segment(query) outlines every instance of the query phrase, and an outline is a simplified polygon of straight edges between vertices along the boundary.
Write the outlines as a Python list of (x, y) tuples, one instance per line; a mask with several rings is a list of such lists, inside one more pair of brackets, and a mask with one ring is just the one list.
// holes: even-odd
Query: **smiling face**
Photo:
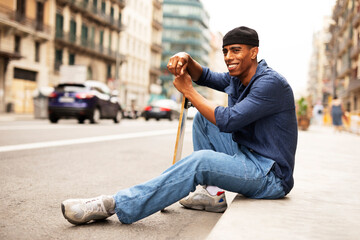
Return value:
[(252, 47), (248, 45), (240, 44), (235, 44), (229, 45), (223, 47), (224, 60), (227, 66), (230, 75), (233, 76), (238, 77), (245, 86), (250, 82), (252, 76), (255, 74), (257, 65), (257, 59), (258, 47)]

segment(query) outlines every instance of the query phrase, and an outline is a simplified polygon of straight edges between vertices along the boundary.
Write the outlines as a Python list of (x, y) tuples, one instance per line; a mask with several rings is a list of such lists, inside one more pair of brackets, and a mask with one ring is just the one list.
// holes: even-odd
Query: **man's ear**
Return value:
[(258, 47), (254, 47), (250, 49), (251, 55), (251, 59), (256, 59), (257, 57), (258, 51), (259, 51)]

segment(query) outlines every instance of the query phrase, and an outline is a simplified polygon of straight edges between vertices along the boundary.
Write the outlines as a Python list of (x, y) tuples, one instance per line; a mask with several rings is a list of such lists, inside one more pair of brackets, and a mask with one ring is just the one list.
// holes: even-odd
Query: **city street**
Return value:
[[(360, 137), (346, 132), (336, 133), (329, 127), (311, 126), (308, 131), (299, 131), (299, 143), (296, 157), (295, 178), (295, 187), (285, 200), (266, 201), (237, 198), (224, 215), (183, 209), (177, 202), (168, 208), (166, 213), (157, 213), (131, 225), (122, 225), (114, 215), (106, 221), (74, 227), (63, 218), (60, 208), (61, 201), (68, 198), (91, 197), (103, 194), (112, 194), (119, 190), (147, 180), (158, 175), (171, 164), (177, 126), (177, 121), (147, 121), (139, 120), (124, 120), (118, 125), (107, 119), (96, 125), (85, 124), (80, 125), (74, 120), (60, 120), (58, 124), (53, 125), (44, 120), (14, 121), (0, 121), (0, 197), (2, 204), (0, 208), (0, 239), (207, 239), (218, 239), (222, 236), (228, 239), (239, 239), (242, 235), (245, 240), (257, 235), (259, 239), (288, 239), (351, 239), (359, 233), (357, 227), (360, 214), (359, 196), (360, 192), (358, 177), (359, 167), (359, 149)], [(187, 121), (183, 157), (191, 152), (191, 121)], [(235, 196), (227, 194), (229, 203)], [(290, 224), (286, 229), (283, 225), (284, 221)]]
[[(115, 124), (110, 120), (103, 120), (99, 125), (91, 125), (87, 123), (80, 125), (74, 120), (60, 120), (58, 124), (52, 125), (46, 120), (41, 120), (6, 122), (0, 122), (0, 199), (2, 203), (0, 209), (0, 239), (166, 239), (205, 239), (222, 214), (186, 210), (177, 203), (167, 208), (167, 213), (157, 213), (145, 219), (130, 225), (122, 225), (114, 215), (104, 222), (75, 227), (69, 223), (63, 218), (60, 207), (61, 201), (70, 198), (85, 198), (105, 194), (112, 194), (119, 190), (147, 180), (158, 175), (171, 165), (178, 121), (159, 121), (151, 120), (147, 122), (140, 120), (124, 120), (119, 124)], [(186, 133), (185, 138), (183, 156), (192, 151), (191, 131)], [(9, 146), (17, 146), (16, 150), (9, 151)], [(191, 130), (191, 121), (188, 121), (187, 130)], [(83, 143), (90, 140), (94, 142)]]

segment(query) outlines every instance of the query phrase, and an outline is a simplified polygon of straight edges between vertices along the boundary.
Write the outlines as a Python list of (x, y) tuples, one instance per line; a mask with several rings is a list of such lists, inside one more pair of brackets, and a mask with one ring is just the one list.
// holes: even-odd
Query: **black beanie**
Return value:
[(242, 44), (255, 46), (259, 46), (259, 42), (258, 35), (256, 31), (252, 29), (247, 27), (242, 26), (234, 29), (228, 32), (223, 38), (223, 45), (222, 47), (229, 45), (236, 44)]

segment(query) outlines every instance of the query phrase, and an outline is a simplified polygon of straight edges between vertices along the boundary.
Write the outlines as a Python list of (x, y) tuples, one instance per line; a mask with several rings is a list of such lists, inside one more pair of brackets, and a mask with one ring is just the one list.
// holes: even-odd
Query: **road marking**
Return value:
[(24, 150), (43, 148), (52, 147), (63, 146), (77, 144), (92, 143), (105, 141), (118, 140), (130, 139), (143, 137), (158, 136), (163, 135), (176, 134), (176, 129), (167, 129), (163, 130), (159, 130), (143, 132), (129, 133), (120, 134), (114, 135), (103, 136), (93, 137), (82, 138), (66, 140), (51, 141), (26, 144), (3, 146), (0, 147), (0, 152), (4, 152)]
[(58, 129), (80, 128), (78, 126), (74, 126), (70, 125), (66, 126), (66, 125), (61, 126), (49, 125), (33, 125), (31, 126), (0, 126), (0, 131), (13, 130), (41, 130)]

